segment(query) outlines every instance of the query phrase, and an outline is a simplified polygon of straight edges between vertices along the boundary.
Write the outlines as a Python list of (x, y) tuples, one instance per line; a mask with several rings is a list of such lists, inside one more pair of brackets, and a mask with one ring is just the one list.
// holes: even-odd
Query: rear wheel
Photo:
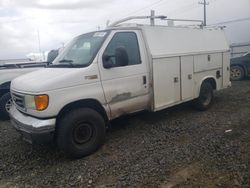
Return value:
[(105, 123), (103, 117), (99, 113), (92, 109), (88, 108), (79, 108), (81, 109), (76, 109), (72, 111), (63, 117), (60, 121), (57, 128), (56, 137), (57, 144), (59, 148), (72, 157), (76, 158), (80, 158), (90, 154), (94, 152), (104, 143), (105, 137), (105, 130), (106, 132)]
[(241, 67), (237, 65), (233, 66), (232, 65), (230, 72), (230, 76), (231, 80), (236, 81), (242, 80), (244, 77), (244, 69)]
[(214, 96), (213, 95), (213, 88), (210, 82), (205, 82), (207, 81), (203, 82), (200, 89), (200, 93), (198, 98), (194, 100), (194, 105), (196, 109), (203, 111), (207, 110), (211, 105), (213, 101)]
[(0, 99), (0, 118), (3, 120), (8, 120), (9, 118), (9, 113), (8, 113), (10, 109), (12, 103), (11, 98), (11, 96), (9, 92), (7, 93), (5, 93)]

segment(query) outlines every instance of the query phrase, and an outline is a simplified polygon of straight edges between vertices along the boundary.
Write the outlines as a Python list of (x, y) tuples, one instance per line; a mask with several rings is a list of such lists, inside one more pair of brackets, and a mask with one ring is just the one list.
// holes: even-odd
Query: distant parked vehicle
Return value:
[(230, 63), (231, 65), (231, 72), (230, 74), (231, 80), (235, 81), (244, 79), (246, 77), (250, 76), (250, 52), (249, 52), (244, 55), (240, 57), (232, 58)]
[(22, 62), (20, 63), (8, 63), (1, 65), (0, 66), (0, 119), (4, 120), (9, 119), (9, 115), (8, 112), (10, 108), (11, 104), (10, 86), (11, 80), (21, 75), (40, 69), (43, 67), (47, 66), (47, 62), (32, 62), (24, 63), (26, 62)]

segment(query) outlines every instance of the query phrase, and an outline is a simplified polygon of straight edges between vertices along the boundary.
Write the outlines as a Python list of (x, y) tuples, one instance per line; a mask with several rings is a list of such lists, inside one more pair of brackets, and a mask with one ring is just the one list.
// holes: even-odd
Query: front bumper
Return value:
[(20, 112), (16, 109), (15, 105), (12, 105), (9, 112), (11, 121), (11, 123), (18, 132), (20, 132), (23, 137), (24, 140), (30, 143), (41, 143), (48, 142), (52, 140), (54, 135), (56, 120), (55, 118), (42, 120), (24, 114)]

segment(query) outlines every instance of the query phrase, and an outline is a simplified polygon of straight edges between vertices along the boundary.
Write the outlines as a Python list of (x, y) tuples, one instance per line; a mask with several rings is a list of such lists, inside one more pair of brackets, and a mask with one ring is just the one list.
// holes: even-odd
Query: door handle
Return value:
[(146, 85), (147, 81), (145, 74), (143, 77), (143, 85)]
[(174, 77), (174, 81), (175, 83), (179, 82), (179, 78), (178, 77)]
[(216, 77), (218, 80), (221, 76), (221, 74), (219, 70), (217, 71), (216, 72)]
[(188, 79), (192, 80), (190, 79), (192, 79), (192, 74), (188, 74)]
[(99, 77), (96, 75), (89, 75), (84, 77), (86, 78), (84, 79), (92, 80), (93, 79), (97, 79)]

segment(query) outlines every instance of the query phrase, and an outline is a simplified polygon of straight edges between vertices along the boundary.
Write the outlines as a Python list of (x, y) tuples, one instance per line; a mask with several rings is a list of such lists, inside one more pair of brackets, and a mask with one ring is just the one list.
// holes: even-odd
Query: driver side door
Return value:
[[(103, 88), (107, 104), (109, 105), (111, 113), (111, 119), (115, 118), (121, 115), (138, 111), (142, 110), (147, 108), (149, 99), (149, 89), (148, 78), (149, 74), (146, 59), (146, 55), (145, 50), (142, 46), (142, 37), (140, 32), (136, 31), (113, 31), (103, 46), (98, 57), (98, 62), (101, 78)], [(120, 59), (115, 57), (115, 54), (118, 48), (124, 48), (128, 58), (128, 62), (126, 64), (118, 62), (116, 62)], [(107, 56), (107, 54), (111, 57), (108, 59), (109, 63), (112, 63), (112, 67), (104, 68), (105, 60), (104, 56)]]

